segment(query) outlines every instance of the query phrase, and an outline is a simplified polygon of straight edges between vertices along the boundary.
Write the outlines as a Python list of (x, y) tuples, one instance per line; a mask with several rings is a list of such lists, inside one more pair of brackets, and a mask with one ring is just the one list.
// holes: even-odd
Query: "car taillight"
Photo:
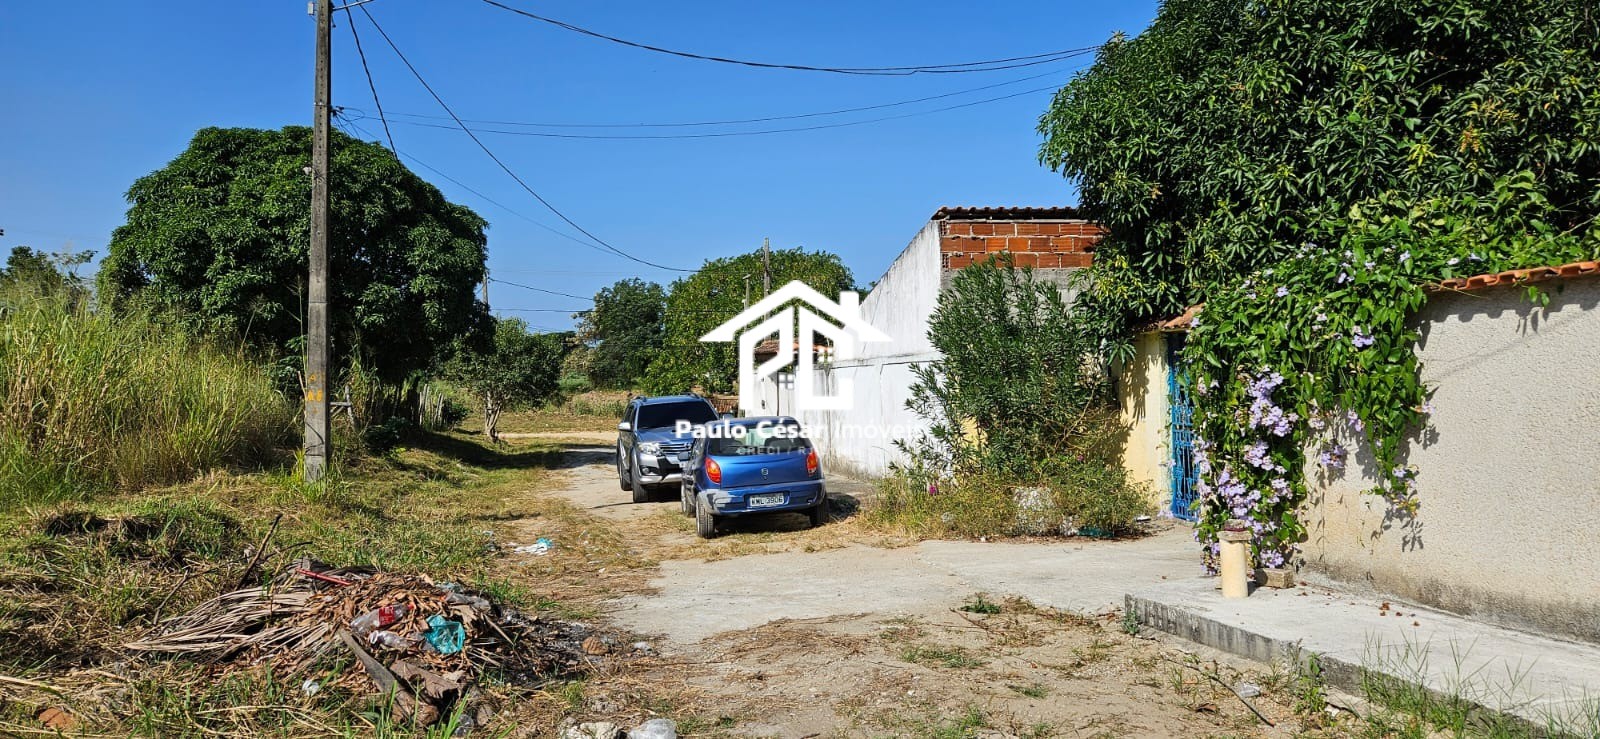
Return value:
[(707, 458), (705, 465), (705, 469), (708, 479), (715, 484), (722, 484), (722, 472), (718, 463), (713, 459)]
[(816, 474), (819, 469), (819, 460), (815, 449), (808, 450), (805, 462), (806, 468), (808, 474)]

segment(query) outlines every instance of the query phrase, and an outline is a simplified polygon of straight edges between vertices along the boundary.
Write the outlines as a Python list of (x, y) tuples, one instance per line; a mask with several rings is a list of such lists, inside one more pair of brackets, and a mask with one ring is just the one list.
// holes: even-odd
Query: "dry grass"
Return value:
[[(337, 469), (325, 485), (307, 486), (287, 473), (220, 474), (177, 487), (80, 504), (12, 512), (0, 523), (10, 534), (0, 546), (0, 674), (73, 689), (67, 701), (36, 688), (0, 684), (0, 732), (40, 730), (35, 713), (44, 706), (61, 705), (113, 735), (170, 736), (194, 735), (279, 736), (411, 734), (369, 711), (367, 697), (330, 689), (312, 700), (265, 670), (213, 674), (205, 666), (181, 660), (125, 660), (118, 646), (139, 637), (161, 618), (185, 611), (202, 600), (263, 576), (244, 572), (248, 562), (259, 560), (259, 571), (270, 571), (303, 554), (340, 565), (363, 565), (472, 584), (508, 604), (567, 618), (580, 610), (531, 589), (499, 545), (498, 531), (526, 518), (556, 523), (558, 531), (577, 531), (584, 523), (580, 513), (532, 494), (560, 477), (560, 450), (542, 445), (496, 450), (461, 435), (429, 435), (419, 448), (404, 449), (388, 459), (363, 459)], [(592, 534), (589, 557), (620, 550), (619, 542)], [(258, 559), (253, 551), (281, 515), (278, 527)], [(584, 549), (548, 557), (551, 565)]]

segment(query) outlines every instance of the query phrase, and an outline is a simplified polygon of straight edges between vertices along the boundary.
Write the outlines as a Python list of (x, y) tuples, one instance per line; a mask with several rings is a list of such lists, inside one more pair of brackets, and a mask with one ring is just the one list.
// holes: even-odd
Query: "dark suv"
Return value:
[(691, 395), (648, 398), (644, 397), (632, 399), (618, 427), (617, 466), (620, 486), (624, 490), (631, 490), (634, 503), (648, 502), (650, 488), (658, 486), (679, 486), (682, 472), (678, 455), (690, 448), (694, 437), (689, 433), (678, 433), (679, 422), (683, 421), (694, 427), (719, 419), (716, 410), (706, 399)]

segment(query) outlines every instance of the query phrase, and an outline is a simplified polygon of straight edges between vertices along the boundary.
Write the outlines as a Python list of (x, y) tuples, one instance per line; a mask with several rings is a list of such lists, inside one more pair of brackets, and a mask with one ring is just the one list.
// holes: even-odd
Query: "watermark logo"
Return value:
[[(852, 291), (842, 292), (837, 303), (800, 281), (792, 281), (702, 337), (701, 342), (739, 342), (739, 407), (748, 414), (756, 415), (763, 411), (760, 382), (794, 364), (793, 412), (813, 410), (848, 410), (853, 404), (853, 388), (849, 378), (838, 378), (832, 395), (817, 394), (815, 384), (816, 335), (824, 336), (831, 344), (831, 357), (834, 362), (855, 359), (861, 343), (891, 341), (890, 337), (861, 318), (858, 294)], [(757, 346), (776, 334), (775, 355), (757, 364)], [(800, 302), (799, 308), (788, 304), (795, 301)]]

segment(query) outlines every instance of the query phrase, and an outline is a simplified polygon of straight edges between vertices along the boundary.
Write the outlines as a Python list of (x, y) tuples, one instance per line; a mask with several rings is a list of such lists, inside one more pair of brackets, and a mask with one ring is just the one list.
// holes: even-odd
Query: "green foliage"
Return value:
[[(198, 131), (187, 150), (163, 168), (136, 181), (130, 189), (127, 223), (115, 231), (99, 276), (101, 300), (121, 308), (133, 299), (189, 317), (204, 331), (240, 337), (256, 348), (298, 347), (303, 331), (311, 181), (303, 169), (310, 164), (311, 131), (301, 126), (277, 131), (208, 128)], [(330, 303), (335, 366), (347, 366), (354, 353), (384, 381), (397, 381), (445, 356), (458, 338), (486, 328), (487, 312), (473, 292), (484, 276), (486, 222), (467, 208), (447, 202), (438, 190), (406, 169), (389, 150), (334, 132), (331, 147)]]
[(233, 352), (198, 342), (136, 311), (115, 319), (65, 295), (49, 296), (0, 297), (0, 444), (0, 509), (79, 497), (115, 486), (130, 488), (184, 480), (217, 466), (265, 462), (293, 426), (293, 411), (259, 366)]
[(16, 299), (26, 295), (67, 296), (75, 300), (87, 297), (87, 291), (81, 278), (76, 275), (75, 268), (87, 262), (92, 258), (93, 252), (89, 251), (51, 255), (36, 251), (26, 246), (13, 247), (4, 267), (0, 269), (0, 294)]
[(485, 433), (496, 439), (495, 428), (501, 410), (531, 407), (552, 398), (558, 391), (558, 378), (568, 334), (532, 334), (520, 318), (496, 318), (493, 345), (489, 351), (471, 351), (460, 354), (447, 366), (447, 373), (478, 397), (486, 398)]
[(1415, 202), (1437, 196), (1488, 195), (1502, 177), (1531, 171), (1548, 201), (1558, 205), (1549, 224), (1558, 231), (1577, 225), (1600, 209), (1600, 52), (1600, 18), (1583, 0), (1415, 0), (1398, 4), (1381, 0), (1170, 0), (1139, 38), (1110, 40), (1093, 67), (1062, 89), (1040, 121), (1042, 161), (1080, 184), (1083, 207), (1108, 227), (1108, 237), (1097, 247), (1094, 288), (1082, 299), (1100, 338), (1124, 348), (1130, 329), (1210, 298), (1210, 289), (1286, 259), (1319, 227), (1345, 217), (1351, 205), (1380, 196)]
[(643, 375), (648, 365), (660, 352), (665, 341), (666, 293), (659, 284), (629, 277), (601, 290), (594, 297), (595, 308), (581, 317), (580, 336), (586, 341), (598, 342), (588, 359), (588, 374), (595, 387), (621, 389), (633, 387)]
[[(708, 261), (697, 273), (673, 282), (668, 293), (666, 315), (666, 336), (662, 351), (650, 365), (641, 384), (646, 392), (659, 395), (685, 392), (700, 384), (707, 392), (732, 392), (737, 376), (737, 347), (731, 343), (700, 343), (699, 338), (743, 310), (747, 275), (751, 283), (751, 302), (761, 299), (762, 255), (759, 250), (747, 254)], [(853, 288), (853, 276), (837, 255), (821, 251), (809, 252), (797, 248), (770, 252), (773, 290), (796, 279), (830, 297)]]
[(1173, 0), (1137, 40), (1112, 39), (1093, 68), (1065, 87), (1041, 120), (1042, 160), (1081, 184), (1084, 206), (1108, 226), (1083, 306), (1088, 325), (1108, 354), (1127, 350), (1130, 328), (1201, 302), (1207, 304), (1185, 353), (1195, 396), (1204, 543), (1229, 518), (1247, 519), (1255, 530), (1258, 561), (1273, 567), (1291, 556), (1304, 531), (1294, 509), (1305, 496), (1306, 445), (1333, 476), (1348, 453), (1338, 438), (1353, 439), (1374, 458), (1378, 487), (1402, 518), (1416, 512), (1416, 470), (1404, 466), (1405, 446), (1423, 421), (1428, 390), (1419, 381), (1412, 319), (1430, 286), (1450, 277), (1591, 258), (1600, 252), (1591, 225), (1600, 208), (1600, 18), (1579, 0), (1512, 3), (1506, 0), (1312, 1)]
[[(929, 432), (912, 443), (900, 443), (912, 462), (877, 504), (877, 515), (930, 535), (946, 532), (976, 536), (1082, 527), (1119, 531), (1149, 508), (1144, 490), (1128, 481), (1120, 460), (1120, 429), (1103, 371), (1088, 362), (1092, 347), (1076, 327), (1059, 287), (1005, 262), (993, 260), (961, 270), (941, 294), (927, 333), (941, 359), (915, 368), (908, 407), (929, 422)], [(1019, 511), (1018, 487), (1041, 490)]]

